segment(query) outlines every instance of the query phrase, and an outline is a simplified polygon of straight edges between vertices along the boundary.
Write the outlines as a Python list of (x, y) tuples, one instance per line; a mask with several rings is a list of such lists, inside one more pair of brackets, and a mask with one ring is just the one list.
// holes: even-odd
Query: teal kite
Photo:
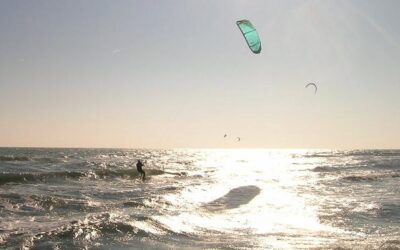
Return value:
[(236, 22), (236, 23), (243, 35), (249, 47), (253, 53), (258, 54), (261, 52), (261, 42), (258, 34), (256, 30), (250, 21), (246, 20), (241, 20)]

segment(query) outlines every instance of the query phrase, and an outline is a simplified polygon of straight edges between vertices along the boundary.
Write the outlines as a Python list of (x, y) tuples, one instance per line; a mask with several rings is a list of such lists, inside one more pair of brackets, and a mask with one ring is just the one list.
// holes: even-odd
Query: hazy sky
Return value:
[[(0, 5), (0, 146), (117, 147), (137, 148), (202, 147), (333, 148), (400, 148), (400, 1), (335, 0), (275, 1), (224, 0), (214, 1), (179, 0), (105, 1), (1, 0)], [(259, 32), (262, 42), (262, 52), (258, 55), (251, 53), (235, 23), (239, 19), (250, 19)], [(316, 82), (319, 87), (318, 94), (303, 87), (309, 82)], [(241, 143), (235, 142), (236, 135), (242, 138)]]

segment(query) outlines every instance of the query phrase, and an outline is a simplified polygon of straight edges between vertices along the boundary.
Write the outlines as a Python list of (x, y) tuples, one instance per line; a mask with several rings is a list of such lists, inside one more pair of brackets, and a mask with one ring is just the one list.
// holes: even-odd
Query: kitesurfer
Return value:
[(145, 173), (143, 169), (141, 168), (145, 165), (140, 161), (142, 160), (138, 160), (136, 165), (137, 169), (137, 170), (140, 174), (141, 176), (141, 178), (144, 182), (145, 178)]

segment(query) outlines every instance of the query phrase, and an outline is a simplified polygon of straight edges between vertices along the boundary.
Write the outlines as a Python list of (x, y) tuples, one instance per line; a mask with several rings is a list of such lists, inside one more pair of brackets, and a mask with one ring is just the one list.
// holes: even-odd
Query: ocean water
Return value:
[[(0, 249), (314, 249), (400, 249), (400, 150), (359, 150), (347, 151), (313, 150), (162, 150), (104, 149), (54, 149), (0, 148)], [(137, 159), (143, 159), (148, 178), (142, 182), (134, 166)]]

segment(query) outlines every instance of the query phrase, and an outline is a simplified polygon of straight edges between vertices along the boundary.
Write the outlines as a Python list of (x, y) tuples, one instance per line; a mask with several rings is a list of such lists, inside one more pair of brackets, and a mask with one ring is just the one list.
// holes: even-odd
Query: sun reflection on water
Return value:
[[(250, 233), (255, 235), (288, 234), (315, 234), (333, 231), (334, 229), (320, 223), (317, 212), (317, 207), (310, 205), (305, 198), (299, 191), (299, 186), (307, 182), (313, 182), (313, 176), (301, 169), (305, 167), (294, 164), (294, 155), (304, 153), (304, 151), (283, 150), (211, 150), (205, 152), (206, 156), (202, 160), (195, 163), (198, 168), (198, 173), (205, 177), (202, 183), (185, 187), (183, 191), (178, 194), (169, 195), (166, 199), (181, 210), (173, 216), (165, 216), (158, 219), (175, 230), (183, 232), (210, 232), (215, 231), (228, 233), (234, 235), (246, 235)], [(260, 193), (251, 198), (247, 192), (250, 185), (259, 189)], [(214, 201), (218, 201), (222, 207), (216, 210), (209, 207)], [(262, 237), (258, 237), (259, 245), (263, 245)], [(235, 206), (235, 202), (241, 205)]]

